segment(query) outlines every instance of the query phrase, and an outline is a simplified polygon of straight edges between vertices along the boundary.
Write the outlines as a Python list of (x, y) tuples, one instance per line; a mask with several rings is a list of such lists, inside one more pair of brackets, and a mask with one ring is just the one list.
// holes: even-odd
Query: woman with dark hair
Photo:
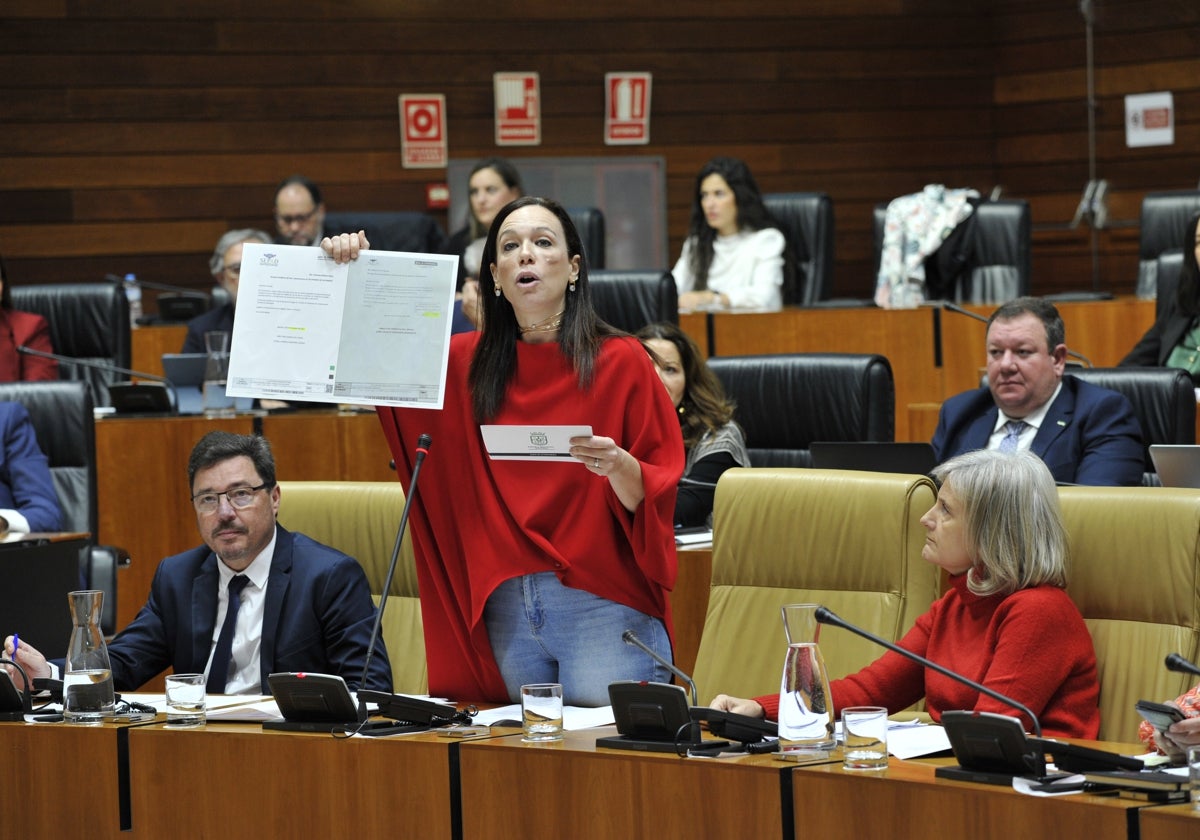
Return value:
[(468, 181), (469, 206), (467, 224), (450, 237), (449, 253), (460, 255), (458, 289), (462, 303), (456, 312), (454, 331), (459, 332), (477, 328), (479, 321), (479, 291), (478, 280), (484, 243), (491, 224), (500, 209), (523, 194), (520, 176), (516, 167), (505, 158), (493, 157), (479, 161), (470, 171)]
[(0, 258), (0, 332), (7, 337), (8, 342), (0, 342), (0, 382), (29, 381), (54, 381), (59, 378), (57, 361), (20, 353), (17, 348), (23, 346), (46, 353), (54, 353), (48, 323), (42, 316), (13, 309), (10, 286), (3, 261)]
[[(608, 684), (618, 680), (668, 681), (670, 674), (645, 653), (623, 642), (622, 633), (629, 629), (665, 658), (671, 658), (669, 594), (677, 575), (672, 519), (684, 455), (674, 411), (648, 356), (637, 341), (600, 321), (593, 307), (582, 243), (566, 211), (554, 201), (526, 196), (505, 206), (494, 218), (483, 253), (480, 330), (451, 338), (443, 406), (440, 411), (379, 407), (379, 413), (400, 480), (407, 483), (416, 463), (411, 449), (421, 433), (430, 433), (435, 448), (422, 474), (411, 522), (428, 656), (430, 692), (442, 696), (515, 703), (522, 683), (562, 683), (567, 703), (600, 707), (609, 703)], [(555, 426), (589, 426), (592, 433), (570, 437), (569, 452), (536, 460), (492, 458), (484, 442), (480, 425), (504, 425), (535, 443)], [(338, 262), (356, 256), (361, 238), (344, 236), (322, 244)]]
[(703, 167), (696, 179), (689, 233), (673, 273), (678, 289), (680, 310), (726, 307), (770, 309), (781, 309), (785, 267), (786, 239), (764, 204), (758, 187), (747, 165), (736, 157), (716, 157)]
[(1200, 213), (1190, 218), (1182, 244), (1183, 264), (1175, 293), (1167, 303), (1161, 314), (1136, 345), (1120, 362), (1119, 366), (1158, 366), (1179, 368), (1188, 372), (1196, 384), (1200, 385), (1200, 263)]
[(707, 366), (697, 346), (689, 336), (673, 324), (658, 323), (645, 326), (636, 334), (650, 354), (679, 416), (686, 458), (675, 507), (675, 525), (685, 527), (706, 526), (711, 520), (716, 483), (724, 471), (733, 467), (750, 467), (750, 462), (742, 429), (733, 419), (734, 405), (726, 396), (720, 381)]

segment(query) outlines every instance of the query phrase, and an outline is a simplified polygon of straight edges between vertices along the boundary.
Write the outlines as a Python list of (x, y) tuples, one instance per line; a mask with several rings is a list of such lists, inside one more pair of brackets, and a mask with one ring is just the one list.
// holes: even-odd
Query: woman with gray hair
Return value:
[[(941, 484), (935, 504), (920, 520), (928, 532), (921, 556), (949, 573), (948, 588), (897, 645), (1022, 703), (1039, 717), (1044, 735), (1058, 737), (1097, 738), (1099, 721), (1096, 663), (1092, 639), (1077, 608), (1063, 589), (1066, 583), (1067, 543), (1056, 487), (1048, 468), (1033, 453), (978, 450), (955, 457), (935, 469), (934, 476)], [(865, 668), (829, 685), (836, 709), (862, 705), (883, 705), (893, 714), (924, 698), (927, 710), (936, 722), (946, 710), (971, 710), (1019, 716), (1028, 728), (1032, 723), (1017, 710), (892, 651)], [(738, 713), (775, 718), (778, 708), (778, 694), (747, 700), (718, 694), (711, 705)]]
[(206, 351), (204, 336), (208, 331), (222, 331), (232, 333), (236, 299), (240, 274), (243, 245), (248, 242), (271, 244), (272, 240), (268, 233), (256, 229), (238, 229), (228, 231), (220, 237), (210, 258), (209, 267), (215, 282), (229, 294), (229, 300), (192, 319), (187, 325), (187, 332), (181, 353), (202, 353)]

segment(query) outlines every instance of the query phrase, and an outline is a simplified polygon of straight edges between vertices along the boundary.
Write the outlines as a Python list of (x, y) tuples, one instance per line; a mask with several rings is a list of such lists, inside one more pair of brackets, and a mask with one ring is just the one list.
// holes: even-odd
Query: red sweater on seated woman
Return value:
[[(1098, 685), (1094, 647), (1079, 610), (1065, 593), (1067, 541), (1054, 480), (1041, 459), (1029, 452), (980, 450), (959, 455), (936, 468), (934, 478), (942, 482), (935, 505), (920, 519), (927, 532), (922, 558), (948, 571), (952, 588), (925, 613), (898, 645), (1017, 701), (1037, 715), (1044, 735), (1095, 739), (1099, 732)], [(1019, 711), (891, 651), (864, 669), (829, 684), (834, 710), (857, 705), (881, 705), (896, 713), (923, 698), (934, 721), (946, 710), (975, 710), (1019, 716), (1028, 730), (1033, 723)], [(779, 697), (775, 694), (746, 700), (718, 694), (711, 705), (738, 713), (777, 716)]]
[(0, 260), (0, 337), (0, 382), (29, 381), (53, 381), (58, 379), (58, 363), (53, 360), (18, 353), (17, 347), (24, 346), (47, 353), (54, 353), (50, 337), (49, 325), (45, 319), (37, 314), (13, 310), (9, 285), (2, 260)]

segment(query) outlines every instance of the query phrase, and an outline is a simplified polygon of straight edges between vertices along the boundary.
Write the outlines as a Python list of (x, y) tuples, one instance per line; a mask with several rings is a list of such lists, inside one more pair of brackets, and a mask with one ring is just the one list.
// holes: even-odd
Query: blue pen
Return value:
[(14, 660), (15, 660), (19, 646), (19, 634), (15, 633), (13, 635), (13, 652), (12, 656)]

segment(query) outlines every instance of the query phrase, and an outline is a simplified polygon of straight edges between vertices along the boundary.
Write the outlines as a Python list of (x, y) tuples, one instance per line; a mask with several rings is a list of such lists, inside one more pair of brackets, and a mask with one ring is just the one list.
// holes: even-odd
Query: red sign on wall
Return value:
[(534, 72), (519, 73), (494, 73), (495, 124), (495, 145), (540, 145), (541, 140), (540, 125), (540, 86), (538, 73)]
[(448, 160), (444, 94), (404, 94), (399, 97), (403, 167), (408, 168), (443, 168), (447, 166)]
[(647, 144), (649, 140), (649, 127), (651, 74), (644, 72), (619, 72), (606, 74), (606, 98), (605, 143), (611, 145)]

